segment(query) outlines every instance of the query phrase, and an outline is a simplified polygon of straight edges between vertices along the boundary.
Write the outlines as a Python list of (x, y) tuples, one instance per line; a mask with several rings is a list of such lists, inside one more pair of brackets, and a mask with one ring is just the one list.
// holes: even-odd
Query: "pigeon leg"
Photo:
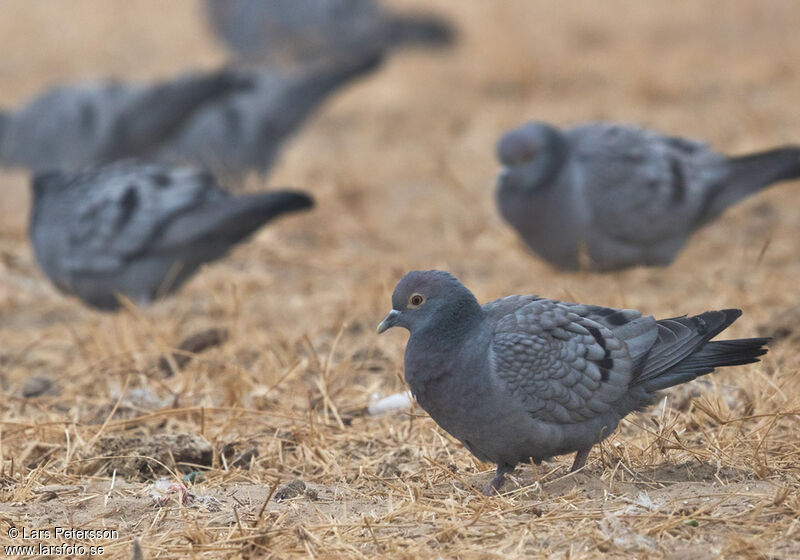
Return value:
[(585, 465), (588, 458), (591, 447), (583, 450), (579, 450), (576, 454), (574, 461), (570, 470), (570, 472), (574, 472), (580, 469)]
[(505, 481), (505, 475), (513, 472), (514, 468), (513, 466), (503, 465), (498, 465), (495, 476), (483, 492), (484, 496), (491, 496), (499, 493), (499, 491)]

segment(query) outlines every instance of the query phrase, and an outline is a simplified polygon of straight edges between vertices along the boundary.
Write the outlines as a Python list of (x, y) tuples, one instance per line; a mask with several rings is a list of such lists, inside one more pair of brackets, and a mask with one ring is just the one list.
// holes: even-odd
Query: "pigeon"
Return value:
[(256, 68), (251, 71), (254, 87), (208, 104), (196, 112), (155, 156), (158, 161), (171, 164), (188, 164), (205, 169), (232, 182), (239, 182), (249, 172), (264, 174), (270, 169), (278, 155), (283, 142), (300, 127), (303, 123), (326, 98), (356, 77), (367, 73), (380, 62), (380, 55), (370, 55), (361, 59), (342, 60), (323, 69), (305, 69), (293, 72)]
[(86, 167), (100, 165), (126, 158), (144, 158), (175, 133), (192, 115), (206, 104), (252, 87), (252, 79), (243, 71), (219, 70), (214, 72), (190, 74), (179, 78), (150, 85), (126, 84), (116, 80), (95, 81), (57, 87), (45, 92), (15, 111), (0, 111), (0, 164), (10, 167), (24, 167), (36, 172), (56, 169), (75, 173)]
[(88, 305), (101, 310), (113, 311), (120, 307), (119, 294), (142, 306), (180, 287), (203, 264), (223, 257), (231, 247), (242, 241), (272, 219), (284, 213), (307, 209), (313, 206), (313, 199), (304, 192), (284, 190), (234, 197), (222, 189), (212, 175), (187, 167), (175, 167), (132, 160), (124, 160), (71, 175), (59, 171), (38, 173), (32, 178), (33, 202), (29, 230), (36, 258), (46, 275), (62, 291), (76, 296)]
[(715, 152), (706, 144), (623, 125), (604, 123), (585, 124), (563, 131), (546, 123), (530, 122), (503, 135), (497, 145), (497, 153), (502, 166), (496, 189), (497, 203), (502, 217), (514, 227), (533, 252), (552, 264), (563, 269), (617, 270), (637, 266), (666, 266), (672, 262), (693, 232), (718, 217), (725, 209), (773, 183), (800, 178), (800, 146), (785, 146), (757, 153), (731, 157)]
[(712, 372), (715, 368), (756, 362), (766, 351), (767, 338), (710, 341), (742, 315), (738, 308), (658, 320), (634, 310), (562, 302), (533, 295), (514, 295), (480, 305), (471, 292), (449, 273), (441, 271), (411, 271), (400, 280), (392, 295), (392, 309), (377, 328), (379, 334), (394, 326), (408, 328), (410, 335), (405, 352), (405, 378), (416, 400), (442, 428), (464, 444), (479, 460), (497, 464), (496, 475), (484, 492), (488, 495), (499, 491), (506, 475), (519, 463), (540, 461), (576, 451), (572, 471), (584, 467), (591, 448), (611, 434), (624, 416), (653, 404), (662, 390)]
[(434, 16), (393, 14), (385, 12), (376, 0), (245, 0), (205, 0), (205, 12), (213, 31), (241, 60), (273, 66), (291, 64), (318, 64), (339, 58), (361, 57), (366, 53), (384, 52), (403, 45), (445, 46), (453, 43), (455, 34), (450, 24)]

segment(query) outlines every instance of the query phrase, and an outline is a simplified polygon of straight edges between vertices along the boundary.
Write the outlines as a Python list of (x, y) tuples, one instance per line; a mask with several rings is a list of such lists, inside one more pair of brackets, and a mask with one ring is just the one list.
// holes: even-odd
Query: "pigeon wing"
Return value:
[[(580, 423), (607, 412), (625, 393), (636, 374), (637, 357), (630, 354), (625, 338), (635, 339), (654, 329), (654, 321), (629, 310), (609, 310), (594, 306), (583, 306), (544, 299), (529, 301), (519, 297), (520, 305), (495, 322), (490, 358), (493, 374), (533, 417), (543, 422), (560, 423)], [(636, 352), (644, 357), (648, 351), (639, 351), (653, 341), (640, 340)], [(498, 310), (504, 303), (494, 303)], [(616, 319), (620, 324), (611, 324)]]
[(157, 165), (147, 165), (125, 162), (98, 170), (90, 171), (76, 177), (70, 189), (71, 203), (80, 208), (68, 232), (70, 255), (67, 269), (77, 273), (101, 273), (115, 270), (124, 262), (148, 251), (160, 234), (176, 217), (208, 201), (227, 198), (227, 194), (218, 187), (210, 175), (186, 168), (173, 168)]
[(112, 80), (100, 82), (86, 82), (81, 84), (57, 87), (42, 94), (9, 116), (6, 136), (12, 138), (14, 142), (5, 142), (2, 147), (2, 160), (6, 165), (26, 167), (38, 171), (57, 169), (73, 172), (94, 161), (97, 155), (102, 149), (115, 120), (120, 113), (142, 90), (137, 86), (127, 86)]
[(724, 158), (704, 144), (680, 138), (670, 137), (635, 127), (600, 123), (585, 125), (568, 131), (567, 135), (573, 147), (573, 168), (580, 179), (582, 195), (589, 203), (593, 226), (609, 237), (636, 244), (657, 243), (678, 233), (688, 233), (692, 229), (706, 192), (724, 178)]

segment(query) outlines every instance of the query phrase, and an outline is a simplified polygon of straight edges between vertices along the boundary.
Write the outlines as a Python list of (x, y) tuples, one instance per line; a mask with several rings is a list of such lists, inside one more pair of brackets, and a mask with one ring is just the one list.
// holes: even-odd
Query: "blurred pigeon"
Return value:
[(47, 91), (16, 111), (0, 112), (0, 165), (25, 167), (37, 171), (57, 169), (67, 172), (75, 172), (91, 165), (98, 165), (124, 158), (146, 156), (172, 135), (204, 105), (252, 86), (252, 79), (243, 73), (225, 70), (193, 74), (151, 85), (127, 84), (111, 80), (63, 86)]
[(47, 276), (63, 291), (75, 295), (89, 305), (105, 310), (115, 310), (120, 304), (116, 294), (121, 294), (141, 305), (180, 287), (202, 264), (223, 257), (232, 246), (242, 241), (272, 219), (284, 213), (310, 208), (313, 204), (311, 197), (303, 192), (285, 190), (235, 197), (222, 190), (210, 174), (191, 169), (130, 161), (123, 161), (70, 176), (60, 172), (40, 173), (33, 180), (34, 199), (29, 231), (36, 257)]
[(249, 171), (267, 172), (277, 156), (283, 141), (299, 128), (302, 124), (327, 97), (354, 78), (368, 72), (380, 62), (380, 55), (371, 55), (365, 58), (341, 61), (326, 68), (287, 73), (264, 69), (253, 69), (254, 87), (205, 106), (189, 119), (178, 133), (157, 154), (158, 160), (169, 163), (187, 163), (202, 167), (225, 179), (237, 180)]
[(376, 0), (226, 0), (205, 0), (206, 14), (214, 31), (241, 59), (273, 66), (284, 64), (316, 64), (326, 60), (355, 57), (387, 51), (402, 45), (417, 45), (438, 46), (452, 44), (455, 33), (449, 23), (433, 16), (425, 15), (405, 15), (386, 13)]
[(535, 253), (557, 266), (568, 269), (585, 267), (606, 271), (641, 265), (664, 266), (671, 263), (694, 231), (716, 218), (728, 207), (771, 184), (800, 177), (800, 147), (788, 146), (749, 155), (730, 157), (712, 151), (708, 145), (680, 138), (666, 136), (634, 127), (603, 123), (586, 124), (564, 131), (544, 123), (531, 122), (504, 135), (498, 143), (497, 152), (503, 167), (498, 179), (497, 200), (500, 212)]
[(584, 466), (591, 447), (610, 435), (624, 416), (655, 403), (659, 391), (712, 372), (714, 368), (752, 363), (765, 353), (766, 337), (709, 342), (742, 314), (738, 309), (706, 312), (696, 316), (656, 320), (637, 311), (568, 303), (531, 296), (510, 296), (480, 306), (472, 293), (450, 274), (440, 271), (412, 271), (399, 282), (392, 296), (392, 309), (378, 327), (378, 334), (396, 325), (411, 331), (405, 354), (405, 379), (418, 402), (441, 427), (463, 443), (479, 460), (497, 463), (497, 474), (485, 493), (498, 492), (506, 475), (520, 462), (539, 462), (556, 455), (577, 452), (572, 471)]

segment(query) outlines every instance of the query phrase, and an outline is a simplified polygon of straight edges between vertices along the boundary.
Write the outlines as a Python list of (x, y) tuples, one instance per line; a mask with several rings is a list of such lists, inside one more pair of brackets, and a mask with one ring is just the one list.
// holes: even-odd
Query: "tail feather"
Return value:
[(293, 104), (302, 107), (315, 107), (319, 101), (338, 88), (363, 75), (369, 74), (380, 66), (384, 58), (383, 52), (371, 51), (360, 56), (341, 59), (336, 61), (322, 70), (313, 70), (303, 79), (298, 81), (294, 88), (287, 92), (287, 105)]
[(743, 365), (759, 361), (758, 357), (763, 355), (768, 351), (764, 346), (769, 342), (769, 338), (748, 338), (709, 342), (688, 358), (670, 370), (670, 374), (677, 374), (687, 371), (701, 371), (700, 375), (709, 373), (716, 367)]
[(749, 364), (759, 361), (759, 357), (767, 352), (765, 345), (769, 342), (769, 338), (750, 338), (708, 342), (697, 351), (671, 369), (650, 381), (646, 386), (648, 391), (657, 391), (693, 380), (700, 376), (713, 372), (716, 368), (723, 367)]
[(158, 244), (161, 249), (171, 247), (205, 243), (231, 245), (243, 240), (272, 219), (282, 214), (311, 208), (315, 201), (307, 194), (301, 191), (283, 190), (231, 198), (227, 201), (216, 201), (200, 208), (193, 209), (174, 221), (163, 233)]
[(725, 162), (727, 170), (726, 180), (708, 192), (704, 207), (699, 214), (699, 222), (704, 223), (717, 217), (726, 209), (753, 194), (775, 183), (800, 178), (800, 146), (786, 146), (756, 153), (728, 158)]
[(753, 363), (768, 350), (764, 346), (770, 340), (766, 338), (741, 339), (709, 342), (741, 316), (741, 309), (726, 309), (718, 311), (709, 311), (696, 316), (671, 318), (658, 321), (658, 336), (650, 351), (642, 361), (642, 370), (635, 380), (634, 384), (642, 387), (649, 393), (692, 380), (699, 376), (711, 373), (715, 368)]
[(732, 176), (737, 180), (740, 178), (745, 182), (764, 187), (776, 182), (800, 178), (800, 146), (785, 146), (780, 148), (729, 158)]
[(719, 311), (710, 311), (691, 317), (676, 317), (657, 321), (658, 334), (656, 339), (642, 362), (642, 370), (637, 378), (637, 383), (645, 383), (673, 367), (693, 353), (700, 347), (725, 329), (741, 316), (741, 309), (726, 309)]
[[(321, 71), (315, 69), (296, 81), (291, 87), (285, 89), (279, 98), (273, 102), (274, 109), (264, 115), (260, 124), (261, 132), (259, 145), (277, 146), (290, 134), (300, 127), (328, 96), (351, 81), (376, 69), (382, 63), (383, 55), (379, 52), (372, 52), (362, 57), (338, 61)], [(259, 149), (253, 159), (257, 161), (261, 158), (263, 151)], [(272, 164), (270, 159), (266, 164)]]

